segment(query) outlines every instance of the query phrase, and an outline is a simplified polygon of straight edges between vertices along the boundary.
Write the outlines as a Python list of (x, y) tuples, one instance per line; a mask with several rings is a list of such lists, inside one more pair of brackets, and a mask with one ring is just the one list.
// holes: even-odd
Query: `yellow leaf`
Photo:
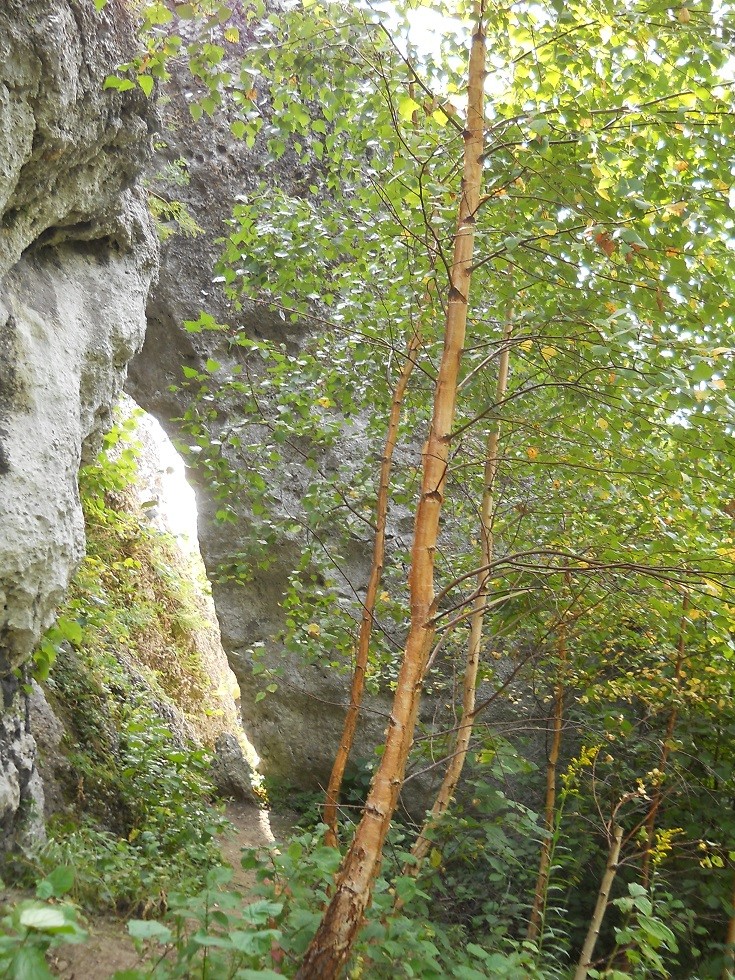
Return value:
[(667, 205), (665, 209), (668, 213), (675, 215), (678, 217), (682, 215), (686, 211), (687, 205), (685, 201), (680, 201)]
[(316, 399), (316, 404), (317, 404), (324, 408), (332, 407), (333, 403), (328, 397), (324, 396)]
[(528, 447), (526, 451), (527, 456), (529, 460), (534, 461), (538, 456), (538, 449), (532, 447)]
[(382, 591), (380, 595), (380, 601), (383, 602), (388, 602), (390, 598), (390, 594), (386, 591)]
[(421, 105), (409, 96), (405, 96), (398, 104), (398, 114), (400, 118), (406, 121), (411, 121), (414, 113), (422, 109)]
[(316, 623), (310, 623), (306, 628), (307, 633), (312, 637), (316, 637), (320, 635), (321, 631), (320, 626)]
[(441, 852), (435, 848), (432, 848), (430, 854), (430, 864), (432, 868), (437, 868), (441, 865), (442, 857)]
[(533, 340), (523, 340), (519, 345), (520, 349), (524, 351), (530, 351), (533, 346)]
[(609, 425), (607, 421), (603, 418), (599, 418), (596, 422), (596, 426), (603, 431), (607, 431)]
[(720, 379), (716, 379), (711, 382), (713, 387), (719, 390), (726, 390), (726, 384), (724, 380)]
[(541, 351), (542, 356), (547, 360), (552, 358), (557, 355), (558, 351), (554, 347), (546, 346)]

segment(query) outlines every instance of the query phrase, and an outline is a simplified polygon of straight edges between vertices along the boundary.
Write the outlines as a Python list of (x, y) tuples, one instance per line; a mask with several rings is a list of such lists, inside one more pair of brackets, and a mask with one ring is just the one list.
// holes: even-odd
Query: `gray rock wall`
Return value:
[(136, 181), (150, 154), (150, 134), (157, 122), (142, 91), (119, 93), (103, 90), (104, 78), (132, 53), (132, 24), (124, 4), (118, 0), (98, 14), (91, 0), (5, 0), (0, 11), (0, 458), (0, 670), (5, 696), (0, 721), (0, 822), (6, 847), (13, 842), (14, 812), (35, 789), (32, 744), (13, 674), (30, 654), (43, 630), (49, 625), (85, 545), (76, 474), (83, 456), (93, 454), (122, 384), (128, 362), (143, 342), (146, 296), (157, 265), (157, 245)]
[[(186, 438), (178, 421), (188, 406), (189, 394), (170, 390), (182, 382), (182, 365), (201, 370), (209, 357), (227, 366), (242, 353), (229, 347), (228, 338), (217, 332), (185, 333), (184, 320), (196, 320), (202, 310), (252, 337), (273, 339), (295, 349), (308, 334), (303, 325), (287, 323), (261, 306), (235, 310), (214, 279), (213, 271), (236, 197), (252, 193), (262, 179), (296, 191), (311, 178), (295, 157), (287, 154), (276, 163), (257, 142), (252, 151), (233, 138), (224, 112), (196, 125), (187, 110), (188, 80), (175, 74), (166, 88), (167, 101), (162, 109), (164, 146), (156, 163), (159, 174), (175, 162), (186, 183), (155, 183), (162, 196), (182, 202), (201, 229), (199, 236), (173, 235), (162, 246), (160, 274), (148, 304), (149, 326), (143, 350), (131, 365), (127, 389), (139, 405), (156, 416), (173, 440)], [(349, 676), (324, 667), (306, 665), (284, 652), (277, 639), (286, 625), (281, 604), (289, 573), (299, 564), (298, 544), (282, 540), (274, 565), (245, 584), (216, 582), (217, 569), (258, 535), (247, 506), (235, 498), (226, 502), (238, 515), (237, 523), (220, 524), (214, 516), (223, 504), (212, 497), (211, 488), (189, 458), (191, 480), (197, 491), (200, 548), (213, 583), (213, 593), (224, 648), (241, 687), (243, 723), (261, 759), (261, 770), (275, 780), (310, 791), (326, 785), (339, 739), (348, 696)], [(298, 514), (300, 497), (313, 477), (295, 453), (276, 478), (285, 513)], [(374, 746), (382, 742), (390, 700), (376, 699), (364, 716), (354, 756), (370, 756)], [(263, 660), (269, 669), (281, 670), (277, 691), (259, 702), (256, 698), (264, 682), (253, 673), (252, 646), (264, 642)], [(211, 439), (219, 438), (241, 411), (237, 397), (217, 398), (216, 417), (211, 420)], [(363, 585), (369, 576), (369, 548), (358, 547), (350, 557), (349, 578)], [(325, 466), (335, 466), (353, 454), (359, 458), (364, 449), (357, 434), (351, 445), (343, 444)], [(234, 467), (248, 467), (247, 450), (236, 451), (228, 447), (223, 449)], [(354, 603), (354, 595), (345, 581), (343, 601)]]

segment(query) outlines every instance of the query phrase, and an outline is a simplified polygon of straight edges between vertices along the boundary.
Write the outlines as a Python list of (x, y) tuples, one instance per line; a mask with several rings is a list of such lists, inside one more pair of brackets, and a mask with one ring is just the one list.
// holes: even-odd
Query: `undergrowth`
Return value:
[(172, 541), (146, 524), (135, 496), (137, 446), (135, 416), (122, 419), (106, 437), (99, 458), (80, 473), (80, 490), (87, 531), (87, 554), (71, 585), (65, 606), (35, 655), (35, 673), (65, 730), (62, 748), (66, 761), (62, 786), (67, 808), (52, 820), (48, 844), (14, 872), (26, 884), (59, 866), (75, 868), (69, 896), (89, 911), (106, 909), (147, 916), (158, 914), (166, 908), (170, 890), (189, 895), (204, 885), (207, 872), (221, 861), (215, 838), (227, 823), (214, 807), (209, 753), (190, 737), (195, 733), (214, 740), (223, 712), (213, 683), (197, 653), (195, 632), (202, 625), (192, 587), (176, 559)]
[[(164, 922), (130, 921), (128, 928), (147, 964), (145, 968), (126, 972), (123, 980), (186, 978), (232, 978), (268, 980), (278, 977), (293, 976), (319, 922), (341, 858), (340, 851), (322, 845), (324, 826), (299, 834), (282, 846), (243, 852), (242, 867), (255, 872), (259, 882), (254, 891), (257, 899), (246, 904), (241, 893), (229, 889), (230, 869), (214, 869), (208, 877), (207, 887), (195, 896), (170, 895), (170, 910)], [(376, 885), (375, 896), (348, 971), (351, 980), (408, 977), (431, 979), (481, 980), (490, 976), (515, 980), (543, 976), (535, 971), (530, 951), (520, 948), (494, 953), (468, 941), (459, 928), (449, 929), (432, 922), (428, 915), (428, 896), (411, 876), (401, 876), (390, 882), (382, 877)], [(411, 902), (411, 916), (393, 910), (396, 896)]]

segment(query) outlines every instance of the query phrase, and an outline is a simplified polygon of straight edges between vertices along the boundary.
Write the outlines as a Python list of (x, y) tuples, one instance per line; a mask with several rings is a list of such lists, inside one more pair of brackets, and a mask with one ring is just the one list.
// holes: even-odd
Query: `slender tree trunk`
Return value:
[(334, 761), (326, 796), (324, 812), (324, 822), (329, 828), (324, 840), (330, 846), (337, 846), (337, 810), (342, 781), (354, 740), (364, 689), (376, 600), (383, 572), (390, 477), (404, 395), (415, 364), (420, 344), (419, 334), (417, 329), (412, 336), (393, 396), (388, 427), (381, 464), (379, 485), (376, 509), (376, 524), (371, 571), (363, 607), (348, 709), (345, 718), (340, 744)]
[(527, 932), (528, 941), (536, 941), (541, 931), (545, 913), (553, 842), (552, 838), (556, 817), (556, 780), (563, 725), (563, 713), (565, 690), (563, 675), (567, 659), (566, 625), (562, 621), (559, 626), (558, 641), (558, 652), (560, 679), (555, 686), (554, 697), (554, 710), (552, 726), (552, 739), (547, 762), (544, 826), (547, 834), (542, 843), (534, 900)]
[(618, 861), (620, 853), (623, 833), (622, 827), (615, 826), (613, 830), (613, 837), (610, 848), (607, 865), (599, 889), (597, 901), (576, 971), (574, 975), (574, 980), (586, 980), (588, 972), (592, 965), (592, 959), (604, 916), (608, 905), (610, 893), (618, 868)]
[[(489, 571), (478, 572), (476, 595), (474, 599), (463, 684), (462, 720), (457, 730), (453, 750), (441, 785), (431, 811), (411, 851), (416, 863), (405, 868), (403, 873), (417, 873), (430, 847), (430, 835), (450, 805), (466, 759), (475, 718), (476, 690), (484, 622), (484, 615), (488, 593)], [(487, 569), (494, 557), (493, 525), (495, 514), (495, 484), (498, 470), (500, 426), (496, 421), (488, 434), (484, 472), (484, 486), (480, 513), (481, 567)], [(507, 389), (512, 324), (510, 311), (506, 318), (498, 369), (495, 404), (500, 405), (504, 399)]]
[[(641, 871), (641, 885), (645, 888), (649, 887), (651, 872), (651, 857), (653, 846), (656, 820), (663, 796), (660, 785), (655, 789), (649, 810), (645, 820), (646, 842)], [(672, 741), (678, 716), (678, 709), (675, 703), (670, 711), (659, 758), (658, 767), (661, 774), (665, 773), (671, 748)], [(682, 612), (675, 670), (675, 683), (677, 695), (681, 679), (681, 674), (685, 653), (685, 619), (689, 606), (688, 596), (685, 594), (682, 605)]]
[(474, 241), (475, 216), (479, 205), (484, 131), (483, 94), (485, 67), (484, 1), (477, 5), (478, 23), (473, 37), (470, 57), (468, 103), (461, 198), (450, 278), (443, 353), (437, 379), (432, 420), (422, 459), (422, 487), (415, 520), (409, 581), (411, 620), (387, 731), (384, 752), (372, 783), (361, 819), (337, 877), (335, 891), (297, 973), (296, 980), (331, 980), (339, 975), (347, 963), (380, 868), (384, 841), (396, 806), (413, 737), (425, 667), (435, 630), (434, 562), (441, 510), (443, 503), (460, 363), (465, 337)]

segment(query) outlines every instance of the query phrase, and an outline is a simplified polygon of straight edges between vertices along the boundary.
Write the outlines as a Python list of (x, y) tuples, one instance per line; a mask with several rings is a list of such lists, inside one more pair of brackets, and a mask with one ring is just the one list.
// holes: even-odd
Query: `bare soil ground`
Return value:
[[(52, 972), (62, 980), (108, 980), (116, 972), (135, 968), (141, 965), (141, 961), (127, 933), (125, 922), (111, 917), (102, 916), (88, 918), (89, 941), (79, 946), (62, 946), (53, 951), (50, 957)], [(220, 843), (224, 859), (233, 867), (233, 888), (247, 893), (256, 885), (255, 872), (244, 871), (240, 865), (240, 852), (242, 848), (264, 846), (288, 834), (293, 822), (288, 816), (277, 816), (249, 805), (234, 802), (227, 805), (226, 814), (235, 831)]]

